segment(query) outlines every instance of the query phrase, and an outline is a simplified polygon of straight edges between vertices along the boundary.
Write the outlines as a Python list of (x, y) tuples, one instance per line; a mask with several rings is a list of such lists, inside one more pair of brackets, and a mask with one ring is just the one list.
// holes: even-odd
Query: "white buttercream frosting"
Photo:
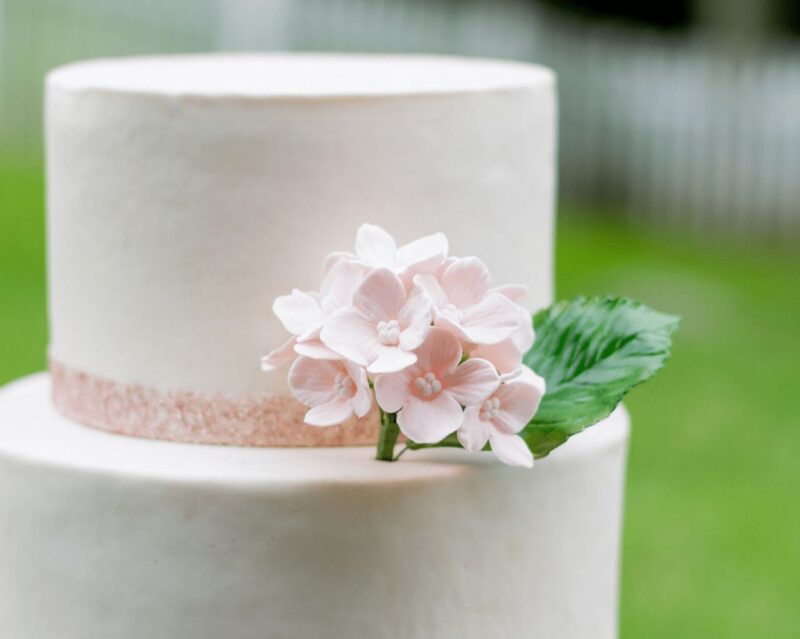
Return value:
[(295, 54), (251, 54), (200, 56), (141, 57), (93, 60), (65, 66), (50, 73), (49, 82), (61, 89), (79, 92), (92, 90), (163, 95), (282, 97), (288, 98), (321, 97), (368, 97), (498, 91), (525, 89), (537, 84), (553, 84), (553, 74), (549, 69), (528, 64), (484, 59), (451, 57), (324, 54)]

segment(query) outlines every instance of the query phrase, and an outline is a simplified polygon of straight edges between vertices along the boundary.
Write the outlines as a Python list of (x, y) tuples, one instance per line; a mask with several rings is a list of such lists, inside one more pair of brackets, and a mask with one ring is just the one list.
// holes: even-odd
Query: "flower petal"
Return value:
[(381, 347), (379, 351), (378, 357), (368, 365), (367, 371), (372, 374), (391, 373), (397, 372), (407, 368), (417, 362), (417, 356), (413, 353), (401, 349), (396, 347)]
[(494, 367), (488, 361), (480, 359), (470, 359), (458, 365), (454, 370), (444, 375), (441, 379), (443, 385), (463, 406), (471, 406), (481, 403), (497, 389), (500, 383), (499, 377)]
[(530, 367), (523, 365), (521, 367), (520, 374), (515, 381), (532, 385), (537, 389), (540, 395), (544, 395), (546, 391), (546, 383), (545, 379), (534, 372)]
[(294, 348), (295, 353), (314, 359), (333, 360), (337, 360), (343, 357), (326, 346), (318, 339), (313, 339), (307, 341), (297, 342)]
[(384, 412), (391, 413), (395, 413), (401, 410), (410, 394), (410, 381), (406, 372), (399, 372), (390, 374), (381, 374), (375, 378), (374, 385), (376, 400), (378, 404)]
[(282, 365), (291, 361), (297, 356), (294, 350), (296, 341), (296, 337), (292, 337), (279, 348), (273, 350), (261, 359), (261, 367), (264, 372), (271, 372)]
[(369, 224), (362, 224), (357, 231), (355, 250), (359, 258), (374, 266), (394, 267), (396, 259), (397, 248), (394, 239), (385, 230), (378, 226)]
[(445, 235), (441, 233), (436, 233), (431, 235), (425, 236), (400, 247), (396, 252), (397, 260), (397, 266), (401, 269), (406, 269), (421, 263), (430, 262), (430, 268), (435, 269), (442, 260), (447, 256), (449, 248), (447, 239)]
[(533, 345), (535, 338), (532, 316), (524, 307), (517, 306), (519, 318), (519, 328), (512, 334), (510, 338), (515, 344), (522, 354), (527, 353)]
[(436, 256), (422, 262), (419, 262), (400, 271), (399, 275), (407, 291), (411, 292), (415, 289), (414, 279), (417, 275), (424, 274), (432, 274), (439, 270), (443, 262), (441, 257)]
[(320, 326), (326, 320), (316, 298), (307, 293), (294, 289), (290, 295), (281, 296), (275, 299), (272, 309), (287, 331), (295, 335), (302, 335), (311, 331)]
[(290, 369), (288, 378), (290, 390), (297, 400), (308, 406), (315, 406), (328, 403), (338, 396), (334, 388), (336, 375), (347, 371), (341, 361), (317, 360), (300, 356), (294, 363)]
[(402, 308), (397, 319), (401, 328), (400, 339), (400, 346), (405, 350), (413, 350), (419, 347), (424, 341), (430, 329), (432, 317), (432, 309), (430, 297), (426, 293), (421, 293), (410, 298)]
[(495, 288), (490, 291), (500, 293), (516, 304), (520, 304), (528, 294), (528, 290), (525, 285), (517, 284), (506, 284)]
[(323, 261), (323, 274), (327, 274), (332, 267), (344, 260), (350, 260), (348, 261), (358, 260), (357, 256), (348, 252), (336, 251), (338, 252), (333, 252), (327, 255)]
[(387, 268), (377, 268), (365, 278), (356, 290), (353, 296), (353, 305), (362, 311), (368, 318), (374, 322), (397, 319), (399, 314), (407, 299), (405, 289), (399, 277)]
[(401, 332), (399, 344), (403, 350), (412, 351), (420, 347), (425, 340), (430, 330), (430, 325), (420, 325), (422, 326), (411, 327)]
[(405, 436), (415, 442), (422, 443), (436, 443), (459, 428), (463, 421), (463, 411), (457, 400), (449, 393), (445, 391), (433, 400), (422, 400), (412, 395), (408, 395), (402, 410), (398, 413), (397, 420), (398, 425)]
[(443, 274), (449, 266), (459, 259), (455, 257), (446, 257), (442, 262), (437, 269), (434, 274), (436, 278), (440, 280)]
[(507, 434), (517, 433), (523, 429), (533, 417), (540, 403), (543, 393), (540, 389), (531, 384), (522, 381), (518, 378), (501, 385), (493, 396), (501, 401), (497, 415), (491, 421), (498, 430)]
[(490, 432), (490, 426), (479, 417), (480, 411), (480, 407), (476, 406), (471, 406), (464, 409), (464, 422), (457, 432), (457, 436), (460, 443), (466, 450), (475, 452), (481, 450), (486, 444), (488, 440)]
[(322, 311), (329, 315), (339, 308), (350, 305), (356, 290), (363, 280), (368, 270), (365, 265), (351, 260), (342, 259), (331, 267), (325, 276), (320, 288), (321, 304)]
[(305, 423), (313, 426), (324, 427), (338, 425), (348, 420), (353, 414), (353, 409), (349, 400), (345, 398), (338, 397), (329, 402), (315, 406), (306, 413), (304, 419)]
[(444, 331), (449, 333), (455, 337), (461, 342), (469, 346), (473, 346), (476, 344), (470, 338), (470, 337), (457, 320), (455, 320), (451, 314), (446, 312), (442, 313), (437, 313), (434, 320), (434, 326)]
[(347, 307), (337, 310), (323, 328), (320, 337), (322, 341), (327, 347), (358, 364), (365, 366), (377, 356), (377, 348), (379, 344), (375, 324), (364, 316), (361, 312), (351, 307)]
[(432, 306), (436, 309), (444, 308), (448, 303), (447, 296), (435, 276), (428, 274), (421, 274), (415, 276), (413, 280), (417, 289), (427, 294), (431, 300)]
[(495, 293), (489, 295), (479, 303), (464, 310), (458, 325), (469, 341), (478, 344), (494, 344), (508, 338), (520, 327), (520, 316), (516, 306), (502, 295)]
[(370, 410), (372, 406), (372, 393), (370, 389), (368, 377), (365, 369), (348, 361), (345, 364), (348, 374), (355, 383), (356, 394), (350, 399), (353, 411), (359, 418), (365, 416)]
[(522, 365), (521, 367), (511, 371), (507, 373), (501, 374), (500, 377), (501, 383), (507, 382), (519, 377), (522, 372)]
[(492, 450), (499, 460), (509, 465), (527, 468), (532, 468), (534, 463), (533, 455), (527, 445), (522, 438), (517, 435), (507, 434), (503, 434), (491, 428), (489, 438)]
[(439, 376), (450, 371), (458, 365), (462, 355), (462, 348), (457, 338), (443, 329), (431, 328), (425, 341), (415, 352), (418, 359), (418, 368), (425, 372), (432, 372)]
[(450, 303), (461, 309), (477, 304), (486, 297), (489, 290), (490, 278), (489, 270), (482, 261), (475, 257), (456, 259), (443, 273), (441, 279), (441, 285)]
[(485, 359), (495, 366), (498, 372), (502, 374), (508, 374), (518, 370), (522, 363), (522, 353), (519, 349), (511, 337), (496, 344), (488, 345), (481, 345), (470, 352), (470, 357)]
[(297, 339), (298, 343), (310, 341), (319, 341), (319, 337), (324, 324), (319, 324), (321, 325), (316, 326), (308, 331), (298, 336)]

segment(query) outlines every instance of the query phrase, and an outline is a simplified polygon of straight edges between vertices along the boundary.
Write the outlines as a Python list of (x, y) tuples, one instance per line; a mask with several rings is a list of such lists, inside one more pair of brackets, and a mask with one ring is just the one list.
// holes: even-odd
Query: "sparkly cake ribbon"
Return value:
[(77, 370), (51, 359), (52, 395), (55, 407), (64, 416), (88, 426), (116, 434), (179, 442), (256, 447), (330, 447), (374, 445), (378, 437), (379, 422), (376, 409), (363, 419), (350, 421), (342, 425), (323, 428), (309, 426), (302, 421), (307, 408), (289, 396), (274, 394), (244, 397), (206, 394), (188, 391), (166, 392), (136, 384), (122, 383)]

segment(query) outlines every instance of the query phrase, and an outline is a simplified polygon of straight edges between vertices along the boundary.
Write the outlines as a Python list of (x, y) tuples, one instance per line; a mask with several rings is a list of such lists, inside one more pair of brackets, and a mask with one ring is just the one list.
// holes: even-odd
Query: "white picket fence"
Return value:
[(648, 216), (655, 222), (665, 221), (703, 233), (716, 228), (746, 237), (755, 230), (778, 237), (800, 232), (800, 46), (787, 43), (733, 57), (711, 48), (699, 35), (646, 37), (620, 29), (588, 27), (572, 28), (563, 25), (560, 30), (542, 30), (543, 39), (539, 43), (539, 58), (559, 70), (562, 120), (560, 148), (563, 192), (575, 198), (623, 205), (631, 216)]
[(296, 49), (354, 51), (407, 51), (490, 56), (539, 61), (554, 67), (559, 74), (561, 109), (561, 198), (602, 204), (656, 224), (670, 224), (698, 232), (757, 233), (786, 237), (800, 230), (800, 45), (780, 42), (741, 56), (721, 53), (700, 33), (673, 35), (553, 16), (519, 0), (0, 0), (0, 144), (12, 149), (39, 148), (41, 76), (51, 66), (82, 57), (152, 52), (252, 49)]

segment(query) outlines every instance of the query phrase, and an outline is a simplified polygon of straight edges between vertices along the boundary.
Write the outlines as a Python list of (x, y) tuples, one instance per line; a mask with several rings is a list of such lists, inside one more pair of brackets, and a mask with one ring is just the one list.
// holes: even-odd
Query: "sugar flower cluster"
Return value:
[(272, 309), (292, 337), (283, 345), (263, 358), (262, 367), (268, 371), (292, 360), (288, 383), (295, 398), (311, 408), (304, 417), (307, 424), (323, 427), (341, 424), (353, 416), (364, 417), (372, 408), (373, 398), (384, 413), (395, 414), (398, 427), (405, 437), (419, 444), (435, 444), (455, 432), (465, 450), (480, 451), (489, 443), (494, 454), (506, 464), (529, 467), (534, 463), (531, 451), (518, 434), (532, 418), (545, 391), (544, 380), (521, 362), (535, 340), (530, 313), (519, 304), (526, 291), (522, 286), (491, 286), (489, 269), (476, 257), (450, 257), (447, 238), (439, 232), (399, 247), (382, 227), (365, 224), (358, 229), (354, 253), (334, 253), (325, 260), (323, 280), (318, 293), (296, 290), (275, 300)]

